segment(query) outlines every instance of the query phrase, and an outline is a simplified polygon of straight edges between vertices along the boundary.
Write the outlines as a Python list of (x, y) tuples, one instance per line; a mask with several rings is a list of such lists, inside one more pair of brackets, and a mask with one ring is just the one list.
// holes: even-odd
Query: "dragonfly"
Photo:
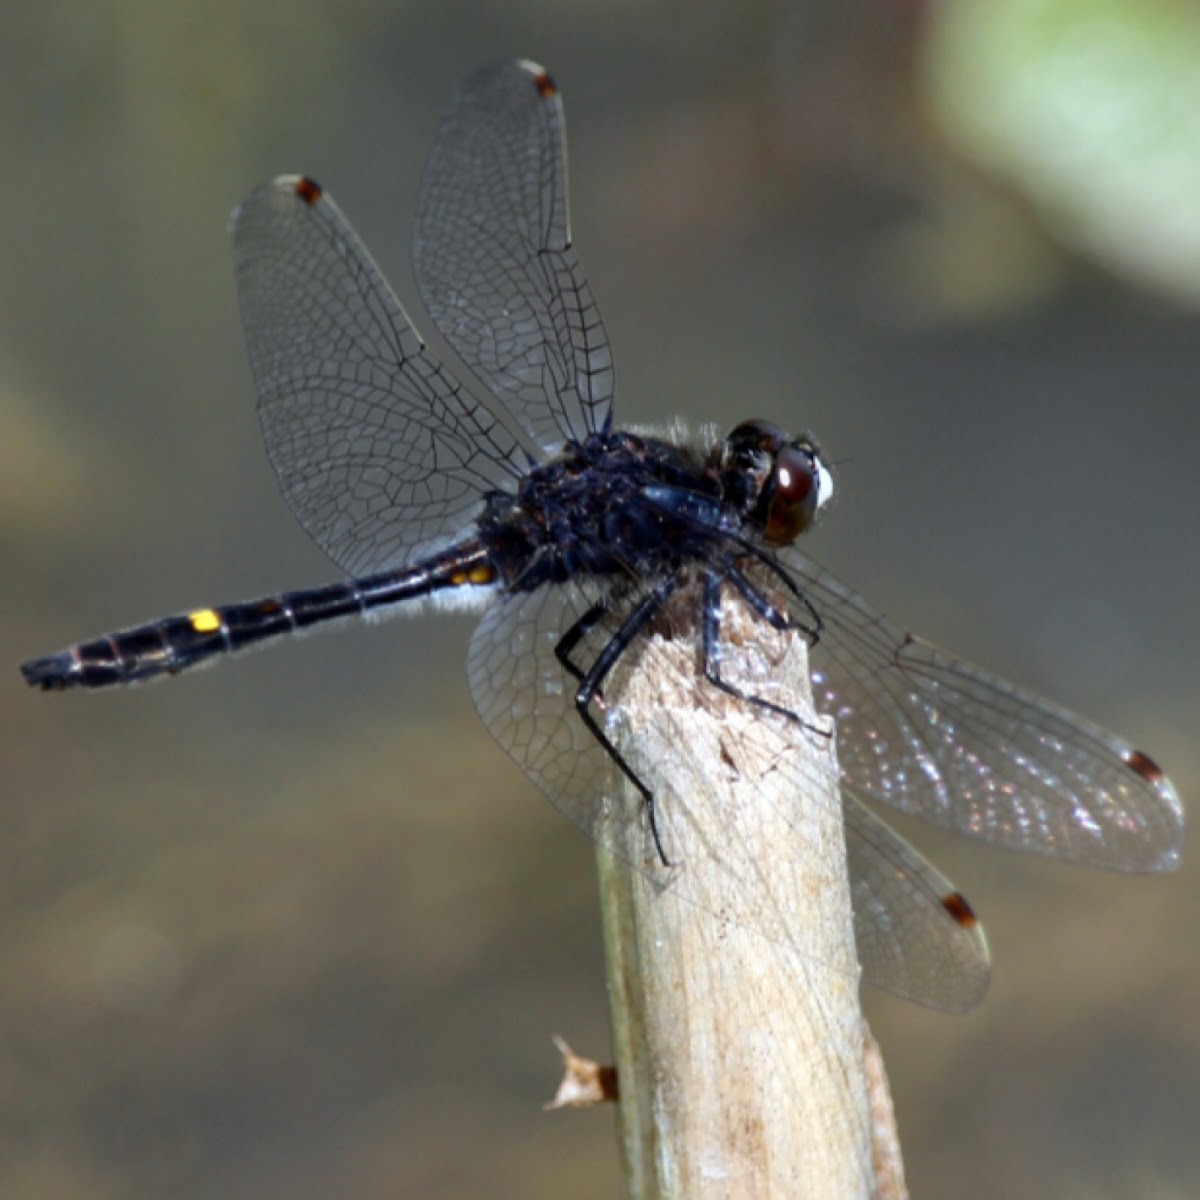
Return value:
[[(433, 355), (333, 198), (310, 177), (281, 176), (253, 191), (230, 221), (238, 294), (266, 448), (287, 504), (314, 541), (348, 577), (330, 585), (184, 613), (97, 638), (23, 664), (24, 679), (40, 689), (99, 688), (169, 676), (243, 648), (346, 619), (438, 606), (480, 611), (468, 654), (469, 687), (487, 729), (561, 812), (605, 846), (621, 852), (603, 815), (612, 780), (623, 775), (638, 795), (653, 867), (693, 863), (718, 849), (687, 844), (627, 752), (619, 721), (623, 674), (665, 626), (696, 644), (694, 677), (683, 682), (813, 738), (819, 725), (724, 672), (728, 606), (736, 601), (765, 634), (798, 633), (809, 642), (815, 710), (834, 723), (856, 944), (865, 980), (934, 1008), (961, 1011), (980, 1001), (990, 976), (987, 944), (971, 906), (946, 878), (867, 806), (875, 803), (995, 845), (1095, 867), (1146, 872), (1170, 870), (1179, 862), (1185, 817), (1176, 790), (1150, 755), (1084, 719), (912, 635), (882, 616), (799, 548), (833, 496), (834, 473), (816, 438), (750, 418), (728, 432), (644, 434), (614, 424), (614, 363), (602, 320), (572, 244), (568, 204), (565, 126), (560, 90), (541, 66), (507, 60), (467, 75), (444, 116), (420, 189), (412, 248), (419, 291), (436, 328), (481, 386), (472, 391)], [(766, 927), (769, 902), (753, 893), (770, 864), (747, 881), (741, 920)]]

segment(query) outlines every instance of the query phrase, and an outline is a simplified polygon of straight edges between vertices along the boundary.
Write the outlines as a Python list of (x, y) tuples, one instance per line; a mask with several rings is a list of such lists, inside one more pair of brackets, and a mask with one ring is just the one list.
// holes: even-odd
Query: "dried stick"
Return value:
[(688, 639), (655, 638), (623, 687), (615, 732), (632, 766), (656, 794), (656, 823), (671, 866), (657, 864), (644, 803), (631, 786), (611, 798), (608, 839), (638, 871), (601, 850), (599, 857), (627, 1195), (635, 1199), (724, 1197), (850, 1198), (874, 1195), (870, 1117), (863, 1063), (864, 1038), (833, 743), (813, 712), (804, 637), (774, 633), (738, 606), (722, 616), (722, 678), (801, 715), (805, 727), (696, 684), (696, 649)]

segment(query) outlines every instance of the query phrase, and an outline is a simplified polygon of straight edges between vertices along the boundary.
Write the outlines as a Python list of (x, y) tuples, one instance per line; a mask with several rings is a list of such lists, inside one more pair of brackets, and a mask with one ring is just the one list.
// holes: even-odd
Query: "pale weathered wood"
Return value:
[[(656, 868), (638, 794), (628, 787), (612, 802), (610, 840), (622, 846), (624, 857), (648, 869), (635, 871), (602, 850), (599, 855), (627, 1193), (632, 1199), (733, 1197), (838, 1200), (872, 1195), (871, 1137), (849, 890), (832, 740), (696, 685), (695, 642), (657, 638), (622, 688), (613, 732), (638, 773), (654, 790), (671, 869)], [(773, 634), (760, 620), (736, 611), (724, 616), (725, 678), (819, 722), (812, 712), (804, 638)]]
[(874, 1186), (873, 1200), (908, 1200), (909, 1194), (907, 1188), (893, 1102), (880, 1047), (864, 1021), (864, 1066), (866, 1075), (871, 1127)]

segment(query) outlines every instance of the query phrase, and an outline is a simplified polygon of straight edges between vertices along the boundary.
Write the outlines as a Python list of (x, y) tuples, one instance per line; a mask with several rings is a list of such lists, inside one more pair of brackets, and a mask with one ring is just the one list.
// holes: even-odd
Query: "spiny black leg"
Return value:
[(774, 628), (782, 632), (799, 629), (806, 636), (811, 650), (818, 643), (823, 626), (820, 615), (807, 597), (797, 589), (794, 594), (809, 616), (811, 624), (807, 624), (781, 611), (767, 599), (760, 590), (734, 562), (725, 564), (724, 575), (735, 586), (739, 593), (757, 614)]
[[(786, 625), (778, 628), (799, 629), (804, 632), (812, 648), (818, 643), (823, 629), (823, 621), (818, 611), (791, 575), (772, 554), (740, 538), (735, 537), (731, 539), (744, 553), (735, 556), (743, 561), (754, 560), (773, 575), (780, 584), (796, 599), (806, 612), (811, 623), (807, 625), (791, 617), (786, 618)], [(752, 584), (731, 555), (722, 565), (748, 601), (763, 616), (762, 607), (777, 611), (765, 598), (756, 585)]]
[[(829, 732), (805, 720), (794, 711), (761, 697), (750, 694), (725, 681), (719, 672), (722, 649), (720, 637), (720, 591), (722, 578), (716, 571), (708, 571), (704, 578), (702, 624), (702, 647), (705, 677), (713, 686), (739, 700), (767, 710), (794, 722), (807, 731), (829, 736)], [(774, 628), (784, 632), (798, 627), (765, 600), (735, 568), (727, 568), (725, 577), (730, 579), (754, 610)]]
[(608, 612), (607, 606), (601, 602), (597, 602), (582, 615), (564, 634), (555, 647), (555, 656), (566, 671), (580, 683), (585, 679), (585, 672), (569, 656), (583, 638)]
[(568, 630), (555, 648), (556, 656), (566, 669), (581, 680), (575, 699), (576, 709), (583, 723), (641, 795), (646, 808), (648, 820), (656, 851), (664, 867), (672, 865), (665, 852), (657, 822), (654, 795), (632, 769), (592, 717), (590, 706), (599, 694), (602, 683), (638, 634), (656, 615), (679, 585), (679, 576), (671, 576), (657, 584), (637, 605), (605, 645), (586, 672), (580, 675), (567, 656), (605, 611), (599, 604), (590, 610)]

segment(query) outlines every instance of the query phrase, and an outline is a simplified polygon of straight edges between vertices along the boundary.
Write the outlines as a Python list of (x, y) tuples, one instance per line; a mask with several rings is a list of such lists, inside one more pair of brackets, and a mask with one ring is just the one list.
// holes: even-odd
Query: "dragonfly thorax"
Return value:
[(492, 495), (479, 522), (480, 539), (488, 546), (503, 581), (520, 592), (548, 582), (560, 582), (580, 576), (657, 575), (703, 555), (723, 534), (723, 505), (718, 475), (690, 449), (630, 433), (595, 434), (530, 472), (515, 495)]

